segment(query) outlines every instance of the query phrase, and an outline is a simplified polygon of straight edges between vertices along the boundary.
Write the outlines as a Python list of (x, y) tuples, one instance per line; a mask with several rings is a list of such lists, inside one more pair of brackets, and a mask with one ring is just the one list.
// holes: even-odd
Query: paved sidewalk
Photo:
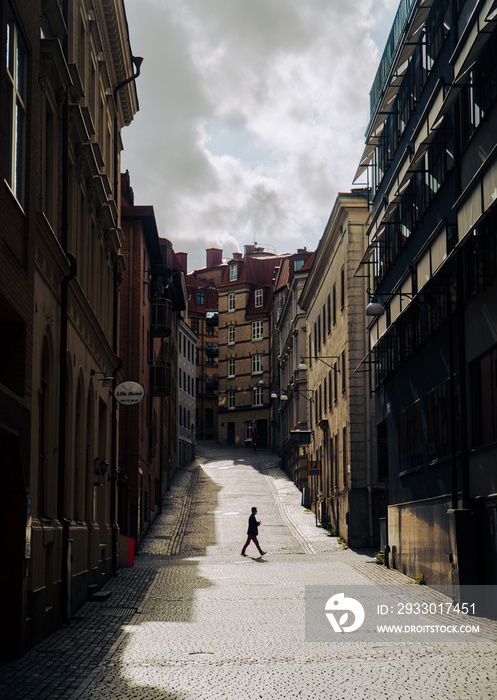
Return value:
[[(471, 697), (480, 700), (497, 698), (496, 650), (497, 622), (485, 621), (485, 637), (476, 644), (378, 641), (375, 645), (356, 643), (306, 643), (303, 638), (304, 593), (306, 584), (347, 585), (396, 584), (420, 600), (436, 601), (436, 593), (397, 572), (376, 564), (373, 551), (355, 552), (341, 547), (337, 539), (315, 524), (314, 515), (301, 507), (301, 495), (279, 466), (279, 459), (270, 451), (225, 448), (205, 442), (199, 446), (197, 461), (177, 471), (160, 515), (141, 547), (133, 568), (122, 569), (105, 586), (112, 594), (103, 602), (87, 602), (66, 628), (61, 628), (19, 660), (0, 666), (0, 700), (222, 700), (276, 700), (326, 698), (333, 700), (451, 700)], [(259, 558), (250, 547), (246, 558), (239, 557), (251, 505), (256, 505), (262, 522), (260, 540), (268, 555)]]

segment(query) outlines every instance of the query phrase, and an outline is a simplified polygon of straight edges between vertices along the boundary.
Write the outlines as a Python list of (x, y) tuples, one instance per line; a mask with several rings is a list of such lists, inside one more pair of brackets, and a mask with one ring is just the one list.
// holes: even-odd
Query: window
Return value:
[(19, 203), (24, 206), (25, 182), (26, 94), (26, 62), (27, 54), (18, 29), (13, 21), (7, 20), (6, 49), (7, 99), (7, 132), (6, 165), (5, 179)]
[(253, 321), (252, 324), (252, 340), (262, 340), (263, 338), (263, 321)]
[(228, 358), (228, 377), (234, 377), (235, 375), (235, 358)]
[[(447, 457), (451, 454), (451, 395), (450, 378), (427, 394), (427, 419), (428, 441), (428, 455), (429, 461), (433, 461)], [(456, 415), (459, 415), (458, 401), (458, 394), (456, 382), (454, 380), (454, 400), (457, 408)], [(459, 449), (459, 434), (460, 432), (456, 426), (455, 437), (456, 435), (456, 449)], [(484, 419), (480, 425), (485, 423)]]
[(263, 289), (256, 289), (255, 292), (255, 307), (262, 307), (263, 305)]
[(251, 439), (251, 433), (253, 425), (253, 422), (250, 420), (246, 421), (245, 422), (245, 439), (247, 440)]
[(207, 408), (205, 411), (205, 427), (211, 430), (214, 424), (214, 412), (212, 408)]
[(343, 310), (345, 305), (345, 271), (343, 267), (342, 266), (340, 277), (340, 306), (341, 310)]
[(228, 311), (230, 311), (230, 312), (235, 310), (235, 300), (236, 296), (234, 292), (228, 294)]
[(336, 286), (337, 285), (333, 284), (332, 293), (332, 313), (333, 325), (336, 325)]
[(228, 344), (234, 344), (235, 342), (235, 326), (236, 325), (232, 324), (228, 326)]
[(473, 448), (497, 439), (497, 346), (492, 349), (471, 365), (472, 406), (473, 410), (472, 421)]
[(204, 305), (205, 303), (205, 293), (203, 292), (197, 292), (197, 303), (200, 305)]
[(424, 444), (422, 422), (422, 405), (420, 399), (399, 414), (399, 449), (400, 467), (401, 471), (406, 471), (422, 467), (424, 460), (423, 448)]
[(261, 373), (263, 372), (263, 355), (261, 354), (254, 354), (256, 355), (252, 355), (252, 374)]
[(230, 281), (236, 281), (237, 279), (237, 265), (235, 264), (231, 264), (229, 270), (229, 277)]
[(346, 485), (347, 483), (347, 464), (348, 460), (347, 459), (347, 431), (345, 426), (342, 431), (342, 458), (343, 480), (343, 484)]
[(233, 390), (229, 390), (228, 393), (228, 409), (234, 409), (235, 407), (235, 391)]
[(263, 404), (263, 387), (257, 386), (252, 388), (252, 406), (262, 406)]
[(345, 393), (346, 389), (346, 378), (345, 357), (345, 350), (341, 355), (341, 385), (342, 393)]
[(294, 263), (294, 271), (299, 271), (302, 267), (304, 263), (304, 261), (302, 260), (295, 260)]
[(329, 335), (331, 332), (331, 297), (332, 296), (328, 295), (327, 300), (327, 331)]
[(377, 426), (377, 453), (378, 475), (378, 480), (385, 480), (388, 476), (388, 432), (387, 421), (385, 420)]

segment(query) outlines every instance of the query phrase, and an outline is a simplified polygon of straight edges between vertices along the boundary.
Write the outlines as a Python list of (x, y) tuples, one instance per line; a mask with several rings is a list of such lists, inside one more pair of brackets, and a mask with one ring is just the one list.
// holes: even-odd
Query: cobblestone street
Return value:
[[(497, 698), (497, 622), (483, 621), (484, 633), (479, 641), (442, 643), (385, 641), (370, 644), (347, 642), (305, 642), (304, 630), (305, 585), (351, 585), (396, 584), (417, 592), (421, 588), (400, 573), (375, 564), (374, 554), (349, 551), (315, 524), (314, 515), (301, 507), (299, 491), (280, 469), (277, 457), (268, 451), (223, 448), (203, 442), (198, 451), (198, 463), (178, 471), (159, 518), (131, 568), (123, 569), (105, 586), (112, 593), (104, 602), (87, 602), (68, 627), (59, 630), (19, 660), (0, 666), (0, 699), (5, 700), (114, 700), (121, 698), (152, 700), (240, 700), (304, 698), (416, 700), (437, 699)], [(267, 554), (260, 558), (252, 543), (245, 558), (241, 557), (250, 507), (258, 507), (260, 544)], [(430, 601), (431, 588), (421, 591)]]

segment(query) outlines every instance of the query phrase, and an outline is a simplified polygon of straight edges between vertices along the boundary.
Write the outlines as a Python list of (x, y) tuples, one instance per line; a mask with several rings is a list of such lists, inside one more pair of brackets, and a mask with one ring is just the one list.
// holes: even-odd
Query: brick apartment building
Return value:
[(178, 383), (171, 378), (177, 377), (177, 349), (181, 317), (187, 305), (182, 273), (179, 269), (170, 240), (159, 238), (153, 206), (135, 206), (129, 174), (121, 175), (123, 246), (122, 250), (125, 266), (120, 292), (120, 355), (124, 380), (138, 382), (144, 389), (144, 398), (138, 405), (119, 407), (119, 468), (118, 472), (119, 522), (123, 559), (126, 561), (130, 538), (132, 549), (137, 547), (160, 511), (162, 498), (178, 462), (178, 423), (175, 419), (178, 401)]

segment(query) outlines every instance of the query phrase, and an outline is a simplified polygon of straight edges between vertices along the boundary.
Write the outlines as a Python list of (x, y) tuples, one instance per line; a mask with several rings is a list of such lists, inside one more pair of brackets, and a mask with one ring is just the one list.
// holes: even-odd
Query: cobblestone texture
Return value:
[[(133, 569), (122, 569), (106, 586), (112, 593), (105, 602), (85, 604), (69, 627), (60, 629), (19, 660), (0, 666), (0, 700), (115, 700), (122, 698), (153, 700), (243, 700), (297, 698), (420, 700), (497, 698), (497, 623), (485, 620), (485, 637), (479, 642), (437, 643), (309, 643), (304, 641), (304, 593), (306, 585), (352, 585), (397, 584), (424, 600), (436, 600), (439, 594), (375, 563), (372, 552), (343, 551), (337, 540), (315, 525), (314, 515), (301, 508), (299, 492), (280, 469), (273, 453), (232, 450), (204, 443), (198, 463), (178, 472), (153, 530), (143, 543)], [(261, 558), (251, 544), (245, 558), (240, 558), (250, 507), (258, 507), (261, 546), (269, 552)]]

